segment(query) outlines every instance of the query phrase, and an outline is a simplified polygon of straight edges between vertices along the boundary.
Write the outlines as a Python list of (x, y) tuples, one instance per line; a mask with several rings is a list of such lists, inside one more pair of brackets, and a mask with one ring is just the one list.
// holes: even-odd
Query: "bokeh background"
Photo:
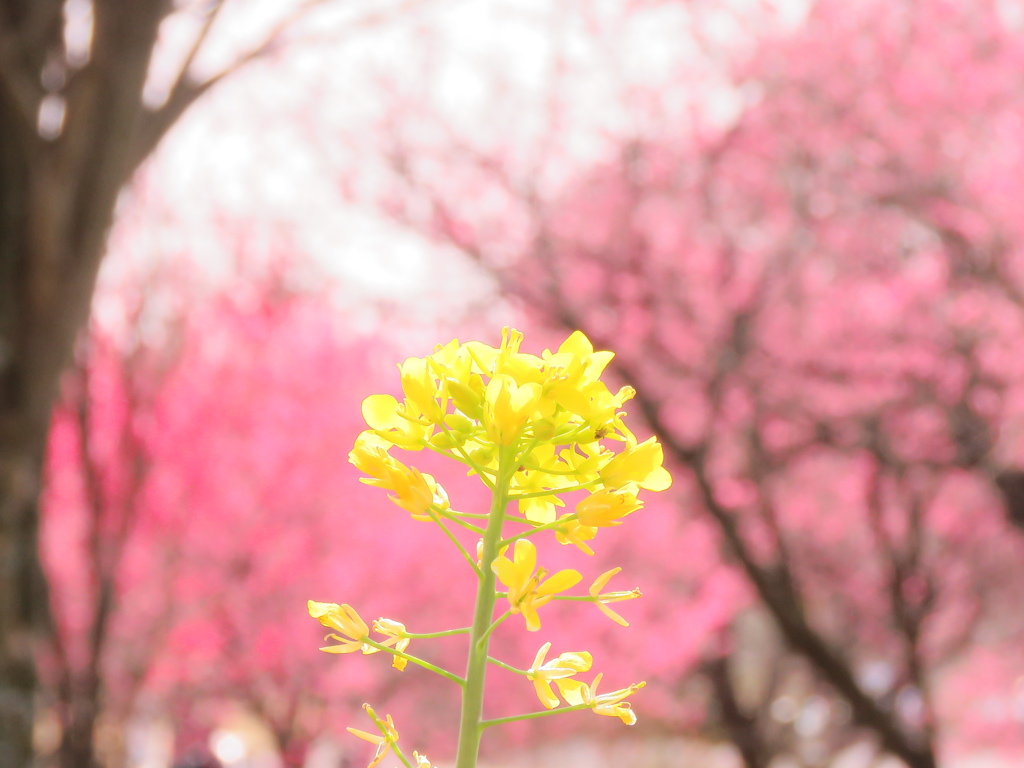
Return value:
[[(472, 590), (459, 555), (433, 527), (413, 522), (346, 462), (367, 394), (398, 391), (397, 362), (456, 337), (497, 344), (503, 324), (524, 329), (528, 352), (555, 346), (575, 328), (617, 355), (610, 376), (638, 390), (626, 411), (663, 443), (676, 484), (618, 529), (601, 532), (593, 559), (553, 544), (549, 555), (592, 576), (620, 565), (619, 588), (641, 587), (645, 599), (621, 605), (631, 627), (618, 628), (587, 603), (547, 612), (536, 636), (511, 625), (499, 641), (506, 658), (527, 667), (541, 642), (592, 651), (612, 687), (646, 678), (635, 728), (584, 713), (487, 731), (487, 767), (1004, 768), (1024, 761), (1024, 3), (1013, 0), (327, 0), (312, 2), (180, 2), (162, 24), (144, 96), (159, 106), (185, 63), (196, 77), (232, 70), (190, 106), (121, 192), (93, 307), (55, 411), (46, 463), (42, 539), (55, 623), (39, 664), (45, 687), (35, 735), (38, 753), (54, 764), (146, 768), (221, 763), (228, 768), (363, 766), (370, 750), (343, 730), (363, 726), (362, 701), (394, 715), (404, 739), (444, 767), (453, 757), (457, 693), (417, 668), (397, 673), (380, 658), (320, 654), (322, 629), (306, 615), (306, 599), (351, 603), (366, 617), (390, 616), (421, 632), (467, 624)], [(497, 716), (535, 707), (531, 686), (495, 673), (487, 710)], [(91, 2), (65, 3), (67, 51), (90, 51)], [(432, 467), (461, 509), (485, 502), (481, 488), (444, 467)], [(38, 114), (42, 133), (64, 130), (59, 87)], [(60, 746), (86, 725), (94, 731), (90, 758)], [(457, 642), (418, 647), (430, 659), (458, 658)]]

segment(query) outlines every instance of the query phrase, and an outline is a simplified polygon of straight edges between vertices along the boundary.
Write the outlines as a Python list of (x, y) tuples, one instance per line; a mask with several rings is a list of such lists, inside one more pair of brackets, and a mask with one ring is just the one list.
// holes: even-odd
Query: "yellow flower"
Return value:
[[(384, 618), (379, 618), (373, 622), (373, 630), (388, 637), (382, 644), (392, 647), (401, 652), (405, 652), (410, 643), (410, 639), (407, 635), (406, 628), (403, 623)], [(392, 655), (392, 666), (399, 671), (405, 670), (408, 661), (401, 657)]]
[(564, 506), (564, 502), (552, 492), (551, 494), (519, 500), (518, 504), (520, 513), (529, 521), (539, 525), (544, 525), (555, 521), (557, 515), (556, 510), (557, 506)]
[(366, 654), (377, 652), (375, 648), (364, 643), (369, 634), (369, 628), (352, 607), (346, 604), (325, 603), (309, 600), (307, 607), (310, 616), (319, 620), (321, 624), (333, 630), (327, 637), (338, 641), (337, 645), (323, 647), (319, 650), (331, 653), (348, 653), (361, 651)]
[(613, 395), (599, 378), (615, 354), (605, 351), (595, 352), (592, 344), (582, 332), (576, 331), (568, 337), (554, 354), (546, 349), (542, 356), (549, 376), (545, 382), (545, 394), (566, 410), (578, 417), (593, 430), (610, 433), (616, 430), (618, 425), (615, 420), (616, 412), (624, 402), (636, 395), (632, 387), (624, 387)]
[(376, 745), (376, 753), (366, 768), (375, 768), (393, 748), (399, 737), (391, 716), (387, 715), (385, 720), (381, 720), (367, 703), (362, 706), (380, 730), (380, 734), (372, 734), (349, 726), (347, 729), (352, 735)]
[(373, 433), (389, 443), (408, 450), (420, 450), (426, 445), (432, 432), (431, 426), (417, 414), (410, 413), (407, 407), (399, 403), (392, 395), (376, 394), (365, 398), (362, 404), (362, 416)]
[(468, 342), (465, 346), (475, 365), (481, 373), (490, 376), (507, 375), (520, 384), (531, 383), (540, 383), (544, 378), (541, 359), (533, 355), (520, 353), (519, 348), (524, 337), (522, 332), (506, 327), (502, 328), (502, 340), (500, 346), (496, 349), (480, 342)]
[(430, 474), (422, 473), (416, 468), (400, 465), (388, 472), (389, 489), (393, 491), (393, 495), (389, 495), (389, 499), (402, 508), (409, 512), (414, 519), (422, 521), (432, 520), (427, 512), (431, 507), (448, 508), (447, 494)]
[(386, 482), (388, 470), (397, 461), (388, 454), (389, 443), (381, 438), (371, 431), (363, 431), (358, 436), (352, 450), (348, 455), (349, 462), (362, 472), (370, 476), (369, 478), (360, 478), (361, 482), (372, 485), (380, 485)]
[(614, 356), (612, 352), (594, 352), (593, 345), (581, 331), (574, 331), (562, 344), (555, 354), (546, 349), (542, 355), (547, 372), (546, 388), (562, 407), (576, 414), (584, 415), (589, 411), (590, 403), (587, 392), (590, 386), (597, 383), (604, 369)]
[(556, 354), (546, 350), (541, 356), (550, 367), (560, 367), (573, 373), (568, 377), (577, 388), (597, 381), (605, 368), (614, 357), (614, 353), (605, 351), (595, 353), (593, 345), (582, 331), (576, 330), (562, 343)]
[(555, 521), (557, 507), (566, 505), (559, 495), (567, 488), (575, 488), (596, 478), (597, 457), (592, 458), (567, 449), (556, 453), (556, 445), (542, 444), (533, 448), (527, 456), (521, 457), (521, 465), (513, 477), (510, 489), (512, 498), (518, 499), (519, 512), (533, 523), (544, 525)]
[(602, 489), (593, 493), (579, 502), (576, 507), (579, 521), (581, 525), (592, 527), (606, 527), (620, 525), (623, 517), (643, 507), (643, 503), (639, 501), (634, 494), (626, 491), (618, 492), (606, 489)]
[(413, 751), (413, 758), (415, 762), (415, 768), (434, 768), (434, 767), (427, 757), (418, 753), (419, 752)]
[(604, 673), (597, 675), (591, 686), (581, 686), (580, 691), (581, 702), (574, 701), (569, 703), (586, 703), (597, 715), (618, 717), (624, 724), (633, 725), (636, 721), (636, 716), (631, 707), (630, 703), (622, 700), (646, 686), (645, 682), (633, 684), (627, 688), (600, 695), (596, 691)]
[(601, 611), (614, 621), (622, 626), (629, 626), (628, 621), (606, 606), (607, 603), (639, 598), (642, 594), (638, 588), (628, 591), (602, 593), (602, 591), (612, 577), (621, 571), (621, 567), (616, 567), (602, 574), (594, 581), (589, 590), (589, 594)]
[(561, 526), (555, 530), (556, 540), (563, 545), (572, 544), (588, 555), (593, 555), (594, 551), (585, 542), (594, 538), (597, 532), (597, 527), (584, 526), (574, 519), (568, 519), (568, 515), (560, 519)]
[(521, 386), (508, 374), (497, 374), (488, 381), (485, 393), (485, 407), (483, 417), (483, 422), (487, 435), (495, 444), (504, 446), (511, 445), (522, 435), (531, 416), (537, 408), (543, 390), (537, 383), (526, 383)]
[(389, 498), (396, 504), (407, 511), (417, 520), (431, 520), (427, 510), (434, 506), (444, 510), (449, 506), (446, 492), (430, 475), (408, 466), (388, 455), (388, 443), (372, 431), (365, 431), (358, 436), (354, 448), (349, 454), (349, 461), (361, 471), (369, 474), (370, 478), (360, 478), (361, 482), (383, 488), (392, 492)]
[(564, 468), (572, 470), (572, 479), (579, 484), (585, 484), (598, 478), (598, 470), (603, 462), (613, 455), (610, 451), (604, 450), (598, 442), (577, 443), (570, 447), (562, 450), (559, 454), (562, 464), (554, 468)]
[(561, 688), (565, 679), (573, 676), (578, 672), (587, 671), (591, 668), (592, 658), (588, 652), (569, 652), (561, 654), (555, 659), (545, 663), (546, 654), (552, 645), (549, 641), (543, 645), (537, 653), (533, 664), (527, 673), (527, 678), (533, 682), (538, 696), (542, 704), (549, 710), (559, 705), (559, 698), (552, 690), (551, 685), (552, 681)]
[(537, 609), (552, 600), (555, 594), (570, 588), (580, 581), (581, 576), (577, 571), (569, 569), (561, 570), (545, 580), (546, 569), (536, 569), (536, 546), (526, 539), (520, 539), (515, 542), (513, 560), (503, 556), (495, 558), (492, 567), (499, 580), (508, 588), (508, 599), (512, 613), (522, 613), (528, 630), (535, 631), (541, 627)]
[(671, 476), (663, 466), (663, 448), (653, 437), (638, 445), (632, 444), (609, 461), (598, 473), (607, 488), (618, 489), (633, 483), (643, 489), (654, 491), (665, 490), (671, 486)]
[(406, 413), (412, 412), (420, 414), (423, 420), (432, 424), (438, 423), (443, 417), (446, 409), (438, 400), (439, 393), (436, 379), (427, 359), (411, 357), (404, 361), (399, 367), (402, 387), (406, 400)]

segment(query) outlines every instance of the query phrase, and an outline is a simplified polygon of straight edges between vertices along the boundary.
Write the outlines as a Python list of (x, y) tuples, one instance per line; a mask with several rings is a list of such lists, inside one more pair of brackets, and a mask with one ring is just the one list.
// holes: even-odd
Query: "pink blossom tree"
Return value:
[[(55, 648), (49, 666), (63, 728), (64, 765), (111, 762), (112, 755), (91, 753), (97, 719), (123, 724), (141, 706), (171, 714), (179, 724), (182, 750), (205, 741), (224, 702), (242, 706), (266, 722), (287, 765), (301, 765), (310, 741), (322, 732), (341, 731), (370, 695), (409, 724), (408, 736), (440, 753), (457, 706), (455, 691), (440, 692), (430, 676), (414, 668), (400, 673), (374, 658), (339, 661), (316, 650), (322, 640), (306, 614), (305, 601), (339, 595), (370, 615), (391, 616), (423, 631), (469, 621), (471, 595), (455, 588), (465, 563), (432, 526), (412, 526), (380, 490), (363, 485), (345, 458), (361, 428), (360, 401), (370, 393), (398, 389), (394, 361), (422, 350), (397, 335), (346, 338), (345, 320), (325, 302), (272, 287), (238, 288), (191, 310), (158, 337), (172, 339), (173, 358), (163, 358), (144, 346), (125, 346), (95, 329), (51, 434), (44, 535), (56, 617)], [(635, 576), (649, 600), (622, 612), (638, 627), (630, 641), (592, 606), (570, 606), (562, 620), (545, 621), (544, 638), (578, 644), (583, 631), (594, 654), (627, 660), (622, 674), (649, 674), (645, 659), (657, 656), (670, 674), (651, 684), (643, 710), (660, 710), (660, 723), (687, 724), (693, 717), (674, 692), (679, 676), (699, 662), (706, 643), (748, 599), (748, 590), (715, 559), (713, 539), (691, 525), (686, 557), (680, 559), (670, 507), (650, 505), (644, 527), (597, 563), (575, 552), (579, 566), (595, 573), (636, 559)], [(485, 502), (479, 484), (439, 465), (435, 468), (458, 503), (468, 510)], [(503, 715), (529, 706), (533, 691), (498, 675)], [(658, 595), (665, 583), (693, 588), (686, 608), (664, 612)], [(501, 649), (526, 664), (536, 651), (534, 639), (512, 638)], [(547, 731), (525, 724), (491, 745), (496, 750)], [(423, 652), (441, 661), (460, 654), (452, 642)], [(587, 725), (579, 722), (560, 725), (560, 732)], [(660, 638), (680, 637), (667, 648)]]
[(600, 160), (573, 174), (552, 154), (511, 153), (450, 130), (448, 149), (421, 152), (414, 136), (391, 131), (395, 186), (383, 196), (387, 211), (479, 260), (545, 321), (583, 330), (602, 347), (617, 350), (616, 367), (639, 391), (635, 402), (689, 483), (679, 496), (680, 514), (716, 532), (725, 562), (746, 581), (792, 657), (790, 669), (810, 671), (832, 714), (814, 728), (768, 705), (793, 691), (795, 673), (751, 695), (725, 649), (743, 641), (740, 622), (722, 634), (724, 655), (708, 654), (720, 725), (730, 735), (750, 768), (764, 766), (780, 751), (815, 766), (863, 734), (912, 768), (932, 768), (970, 743), (969, 733), (1000, 732), (1007, 752), (1023, 745), (1008, 733), (1021, 694), (1012, 687), (1019, 665), (1005, 676), (983, 674), (965, 701), (961, 682), (1021, 640), (1019, 567), (1024, 542), (1004, 510), (1018, 516), (1022, 373), (1014, 347), (1023, 329), (1021, 220), (1015, 209), (1021, 172), (1020, 133), (1024, 94), (1017, 77), (1024, 52), (1011, 11), (989, 2), (843, 3), (820, 0), (793, 29), (748, 37), (725, 61), (735, 115), (714, 116), (697, 92), (686, 109), (655, 115), (636, 136), (620, 130)]

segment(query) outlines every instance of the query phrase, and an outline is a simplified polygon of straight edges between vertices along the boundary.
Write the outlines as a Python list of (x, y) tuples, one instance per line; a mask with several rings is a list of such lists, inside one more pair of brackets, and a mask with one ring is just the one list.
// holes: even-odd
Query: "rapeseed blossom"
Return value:
[(323, 625), (335, 631), (326, 637), (338, 641), (337, 645), (323, 647), (319, 650), (331, 653), (347, 653), (359, 651), (366, 653), (375, 653), (375, 649), (365, 643), (370, 630), (355, 610), (346, 604), (324, 603), (311, 600), (307, 602), (309, 615), (318, 619)]
[(399, 735), (394, 725), (391, 715), (387, 715), (385, 720), (380, 719), (369, 705), (364, 705), (364, 709), (381, 731), (378, 735), (350, 727), (346, 729), (352, 735), (376, 745), (376, 751), (367, 768), (373, 768), (383, 761), (389, 752), (394, 751)]
[(508, 589), (507, 597), (512, 613), (522, 613), (528, 630), (533, 631), (540, 629), (541, 625), (537, 610), (552, 600), (556, 594), (571, 588), (583, 578), (580, 573), (571, 569), (562, 570), (547, 578), (545, 569), (536, 567), (536, 546), (526, 539), (518, 539), (515, 544), (513, 559), (500, 555), (493, 561), (492, 567), (498, 578)]
[(607, 694), (598, 694), (597, 690), (604, 673), (597, 675), (590, 685), (582, 684), (575, 686), (571, 689), (567, 687), (563, 694), (571, 704), (584, 705), (592, 709), (597, 715), (618, 717), (624, 724), (633, 725), (636, 721), (636, 716), (631, 707), (630, 703), (623, 700), (645, 686), (646, 682), (640, 682)]
[[(321, 649), (331, 653), (391, 653), (393, 666), (402, 671), (411, 662), (462, 687), (462, 712), (456, 768), (474, 768), (481, 735), (486, 727), (515, 720), (587, 708), (631, 725), (637, 720), (627, 697), (644, 687), (642, 682), (603, 695), (597, 692), (603, 672), (589, 684), (578, 677), (592, 668), (592, 656), (586, 651), (567, 652), (548, 660), (551, 643), (542, 645), (528, 670), (519, 669), (487, 655), (490, 637), (510, 615), (522, 614), (528, 632), (541, 629), (540, 609), (559, 599), (590, 601), (620, 626), (629, 623), (607, 605), (640, 597), (640, 590), (604, 591), (621, 568), (608, 569), (594, 580), (585, 595), (568, 594), (584, 577), (574, 569), (549, 570), (539, 566), (533, 536), (552, 536), (591, 555), (598, 530), (617, 527), (644, 508), (641, 493), (668, 490), (672, 481), (656, 438), (639, 441), (627, 425), (623, 406), (637, 394), (629, 385), (612, 392), (601, 379), (614, 353), (596, 350), (584, 334), (575, 330), (556, 350), (534, 355), (522, 351), (523, 334), (505, 327), (499, 346), (453, 340), (423, 357), (410, 357), (398, 366), (401, 395), (372, 394), (361, 403), (366, 428), (358, 437), (348, 459), (363, 475), (361, 482), (383, 488), (392, 501), (417, 521), (435, 523), (457, 549), (478, 581), (472, 626), (421, 634), (411, 633), (402, 622), (381, 617), (372, 623), (372, 631), (348, 604), (309, 602), (309, 614), (331, 630), (332, 644)], [(462, 464), (491, 491), (491, 511), (459, 512), (435, 478), (393, 456), (392, 450), (435, 453)], [(485, 669), (492, 663), (518, 673), (531, 682), (545, 711), (491, 720), (483, 719)], [(469, 651), (464, 676), (409, 653), (410, 641), (467, 634)], [(353, 734), (376, 745), (370, 768), (392, 753), (408, 768), (432, 768), (429, 759), (415, 751), (408, 759), (397, 746), (398, 733), (390, 717), (381, 719), (366, 705), (380, 735), (349, 728)], [(567, 512), (565, 496), (580, 493)], [(501, 596), (509, 603), (505, 611), (495, 610)], [(477, 547), (462, 539), (470, 531)]]
[(635, 588), (633, 590), (603, 593), (602, 591), (612, 577), (621, 571), (621, 567), (616, 567), (601, 574), (592, 584), (588, 591), (589, 595), (604, 614), (622, 626), (628, 626), (628, 622), (616, 612), (607, 607), (608, 603), (634, 599), (642, 596), (640, 590)]
[(592, 664), (591, 654), (587, 652), (572, 652), (560, 654), (557, 658), (545, 663), (546, 654), (552, 645), (549, 641), (543, 645), (536, 655), (533, 664), (527, 672), (528, 679), (534, 682), (535, 689), (542, 704), (549, 710), (559, 705), (560, 701), (551, 688), (552, 681), (561, 689), (566, 684), (566, 680), (579, 672), (589, 671)]
[[(411, 640), (408, 636), (405, 625), (400, 622), (385, 618), (379, 618), (373, 622), (373, 630), (387, 638), (382, 644), (389, 647), (393, 647), (396, 651), (404, 653), (410, 644)], [(405, 669), (407, 665), (407, 660), (401, 656), (395, 655), (392, 660), (392, 666), (400, 671)]]

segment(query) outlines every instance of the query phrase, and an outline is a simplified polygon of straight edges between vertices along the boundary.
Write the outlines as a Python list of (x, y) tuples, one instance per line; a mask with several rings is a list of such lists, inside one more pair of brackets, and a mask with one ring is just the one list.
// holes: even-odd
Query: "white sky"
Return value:
[[(373, 185), (374, 132), (395, 103), (414, 103), (442, 117), (452, 131), (486, 149), (505, 144), (522, 154), (550, 137), (552, 123), (558, 123), (558, 160), (565, 175), (600, 157), (617, 135), (637, 135), (681, 110), (697, 88), (710, 95), (705, 110), (727, 121), (738, 103), (713, 58), (742, 36), (731, 12), (704, 16), (701, 28), (714, 50), (701, 49), (687, 32), (689, 4), (668, 2), (623, 24), (620, 0), (327, 0), (294, 28), (293, 40), (271, 58), (251, 63), (213, 90), (173, 130), (143, 174), (138, 190), (126, 199), (106, 273), (115, 275), (127, 260), (190, 253), (214, 275), (231, 270), (240, 251), (250, 259), (284, 249), (303, 256), (337, 281), (337, 300), (347, 304), (370, 297), (445, 313), (468, 297), (489, 292), (489, 282), (457, 255), (443, 250), (344, 198), (343, 187)], [(281, 0), (236, 0), (228, 4), (197, 64), (200, 71), (217, 71), (263, 36), (285, 6)], [(147, 95), (158, 102), (198, 26), (195, 18), (181, 12), (166, 22)], [(352, 20), (401, 4), (405, 10), (354, 27)], [(698, 78), (689, 89), (678, 87), (680, 67)], [(431, 126), (406, 123), (403, 130), (430, 132)], [(643, 89), (649, 96), (623, 103)], [(549, 163), (547, 170), (556, 179), (560, 170)]]

